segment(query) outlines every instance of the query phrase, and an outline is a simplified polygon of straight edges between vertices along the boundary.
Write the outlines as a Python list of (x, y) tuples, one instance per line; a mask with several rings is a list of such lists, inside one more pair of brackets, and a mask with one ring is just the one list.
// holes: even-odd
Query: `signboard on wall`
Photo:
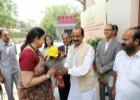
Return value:
[(85, 11), (81, 13), (81, 26), (84, 28), (85, 32), (85, 38), (86, 40), (91, 39), (98, 37), (102, 37), (104, 36), (103, 32), (104, 34), (104, 28), (106, 24), (106, 0), (96, 0), (93, 5), (94, 6), (92, 6)]

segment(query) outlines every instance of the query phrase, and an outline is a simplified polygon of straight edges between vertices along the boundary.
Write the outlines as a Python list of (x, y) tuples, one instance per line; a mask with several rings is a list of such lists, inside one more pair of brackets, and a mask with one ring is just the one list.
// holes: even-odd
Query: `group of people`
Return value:
[(140, 87), (139, 89), (140, 83), (137, 77), (140, 77), (139, 62), (140, 42), (140, 27), (133, 27), (129, 28), (122, 34), (122, 38), (121, 43), (118, 39), (116, 34), (118, 29), (116, 25), (108, 24), (107, 24), (104, 30), (105, 39), (100, 42), (97, 47), (95, 57), (95, 62), (97, 70), (96, 71), (98, 75), (99, 86), (100, 92), (100, 100), (106, 100), (106, 93), (108, 93), (109, 97), (109, 100), (139, 100), (140, 96)]
[[(84, 29), (81, 27), (74, 27), (71, 34), (67, 33), (62, 33), (63, 45), (58, 47), (59, 46), (54, 45), (52, 36), (46, 36), (44, 30), (38, 27), (31, 28), (26, 37), (25, 43), (21, 47), (21, 52), (19, 56), (19, 65), (16, 55), (16, 47), (14, 43), (10, 42), (9, 32), (6, 29), (0, 30), (0, 67), (1, 73), (5, 79), (3, 83), (4, 83), (8, 96), (8, 100), (14, 100), (13, 93), (13, 80), (16, 84), (18, 92), (19, 100), (54, 100), (53, 91), (53, 77), (57, 75), (62, 76), (64, 83), (64, 87), (58, 86), (60, 100), (106, 100), (106, 94), (108, 94), (110, 100), (139, 100), (140, 96), (140, 83), (138, 79), (140, 76), (140, 62), (139, 64), (140, 56), (140, 27), (132, 27), (128, 29), (123, 33), (121, 42), (118, 40), (117, 35), (118, 28), (117, 25), (107, 24), (104, 30), (105, 39), (99, 42), (99, 43), (95, 51), (91, 45), (83, 41), (84, 37)], [(56, 70), (57, 64), (53, 64), (50, 68), (44, 66), (44, 58), (53, 56), (57, 58), (58, 54), (66, 57), (64, 64), (60, 70)], [(95, 67), (93, 69), (93, 64), (97, 65)], [(44, 44), (43, 48), (40, 47)], [(53, 51), (58, 52), (57, 54)]]

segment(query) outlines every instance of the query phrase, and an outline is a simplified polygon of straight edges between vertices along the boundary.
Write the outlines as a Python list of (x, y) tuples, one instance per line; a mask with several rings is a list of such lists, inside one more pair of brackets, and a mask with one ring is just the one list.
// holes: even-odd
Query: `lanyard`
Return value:
[(37, 51), (30, 43), (29, 45), (38, 56), (39, 54), (38, 48)]

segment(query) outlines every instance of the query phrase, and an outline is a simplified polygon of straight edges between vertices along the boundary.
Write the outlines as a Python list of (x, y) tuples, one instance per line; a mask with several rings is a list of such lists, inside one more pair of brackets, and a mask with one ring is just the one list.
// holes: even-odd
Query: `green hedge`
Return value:
[(11, 32), (10, 34), (11, 38), (19, 38), (26, 37), (27, 33), (28, 32)]

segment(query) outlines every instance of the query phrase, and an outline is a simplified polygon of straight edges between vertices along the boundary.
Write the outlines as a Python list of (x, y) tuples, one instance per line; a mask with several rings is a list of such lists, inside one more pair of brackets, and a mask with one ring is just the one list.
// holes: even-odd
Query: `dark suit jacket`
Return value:
[[(64, 75), (63, 78), (65, 86), (64, 88), (59, 87), (59, 90), (60, 100), (67, 100), (70, 88), (70, 75)], [(58, 51), (63, 52), (65, 52), (65, 46), (63, 45), (58, 47)]]
[(65, 51), (65, 46), (63, 45), (58, 47), (58, 51), (66, 52)]

